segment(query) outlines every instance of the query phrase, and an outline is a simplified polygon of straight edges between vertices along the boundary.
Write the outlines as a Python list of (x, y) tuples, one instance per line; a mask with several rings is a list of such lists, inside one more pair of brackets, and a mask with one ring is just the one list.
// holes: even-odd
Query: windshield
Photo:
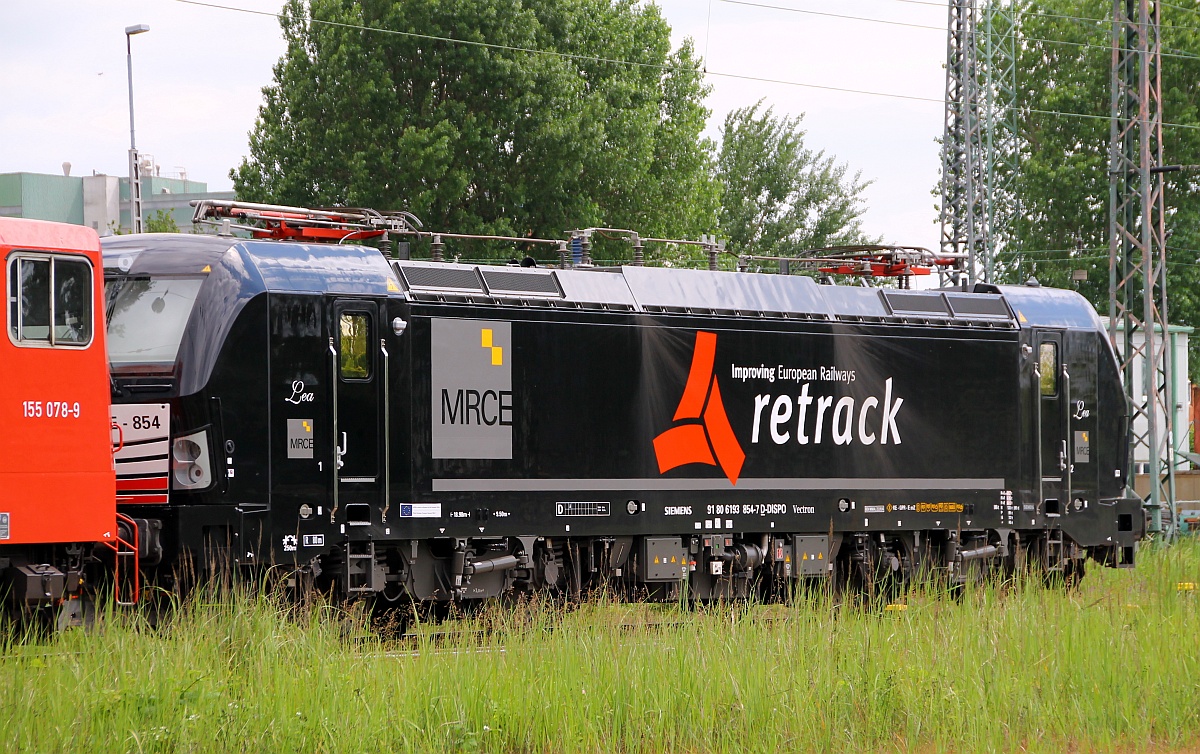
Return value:
[(204, 277), (122, 277), (107, 280), (105, 286), (108, 326), (107, 348), (110, 364), (115, 367), (134, 364), (143, 365), (150, 364), (170, 366), (174, 364), (185, 327)]

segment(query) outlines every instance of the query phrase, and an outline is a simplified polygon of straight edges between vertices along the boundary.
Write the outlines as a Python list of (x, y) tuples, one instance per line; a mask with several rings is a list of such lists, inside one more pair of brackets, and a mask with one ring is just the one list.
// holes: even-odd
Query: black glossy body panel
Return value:
[[(1075, 293), (1031, 288), (900, 292), (819, 286), (806, 278), (641, 268), (552, 271), (388, 261), (371, 248), (143, 235), (105, 242), (111, 275), (207, 274), (169, 382), (154, 399), (172, 403), (172, 436), (207, 428), (218, 481), (201, 491), (172, 490), (169, 508), (159, 510), (177, 550), (222, 540), (239, 562), (307, 562), (349, 542), (493, 538), (812, 534), (1062, 530), (1083, 547), (1132, 546), (1142, 527), (1118, 530), (1115, 509), (1126, 485), (1127, 413), (1112, 351), (1093, 310)], [(1059, 344), (1062, 391), (1049, 398), (1039, 392), (1038, 344), (1048, 338)], [(144, 400), (130, 379), (118, 375), (119, 403)], [(346, 312), (362, 314), (362, 332), (343, 323)]]

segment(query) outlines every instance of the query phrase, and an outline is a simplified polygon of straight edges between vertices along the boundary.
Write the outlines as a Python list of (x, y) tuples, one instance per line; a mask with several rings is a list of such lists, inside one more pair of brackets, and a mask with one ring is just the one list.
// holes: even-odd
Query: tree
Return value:
[[(1015, 283), (1034, 275), (1044, 284), (1077, 289), (1103, 313), (1108, 312), (1110, 81), (1112, 4), (1101, 0), (1021, 0), (1021, 26), (1017, 65), (1021, 147), (1017, 192), (1022, 210), (1009, 230), (1012, 241), (999, 266), (1005, 277)], [(1162, 74), (1164, 162), (1168, 164), (1200, 164), (1200, 93), (1193, 83), (1200, 78), (1200, 39), (1195, 15), (1164, 3), (1162, 13)], [(1195, 200), (1200, 186), (1195, 173), (1166, 173), (1166, 195), (1168, 233), (1168, 311), (1171, 321), (1200, 328), (1200, 204)], [(1196, 345), (1190, 361), (1193, 376), (1200, 376), (1200, 339), (1192, 339)], [(1071, 270), (1086, 270), (1087, 281), (1072, 282)]]
[(717, 168), (722, 191), (721, 230), (732, 250), (747, 253), (778, 256), (797, 256), (806, 250), (837, 245), (867, 243), (859, 219), (865, 210), (862, 193), (870, 182), (861, 181), (861, 172), (849, 176), (846, 164), (837, 164), (833, 157), (804, 148), (805, 132), (799, 128), (803, 116), (777, 117), (770, 106), (760, 113), (762, 102), (729, 113), (725, 119)]
[(168, 210), (157, 210), (152, 218), (147, 218), (145, 231), (149, 233), (176, 233), (180, 232), (177, 224), (173, 216)]
[[(571, 228), (597, 226), (633, 228), (659, 236), (692, 237), (715, 230), (718, 190), (711, 173), (712, 144), (700, 137), (709, 113), (701, 103), (707, 92), (690, 41), (671, 53), (669, 29), (656, 6), (622, 0), (288, 0), (281, 19), (288, 50), (277, 64), (250, 140), (250, 156), (230, 173), (240, 199), (304, 205), (344, 205), (411, 210), (433, 230), (558, 238)], [(627, 245), (612, 245), (609, 253), (629, 255)], [(479, 247), (462, 249), (465, 256), (488, 254)], [(507, 256), (512, 250), (496, 248), (489, 253)]]
[[(1088, 0), (1070, 5), (1053, 0), (1023, 5), (1017, 68), (1020, 146), (1016, 192), (1022, 212), (1013, 216), (1008, 248), (996, 267), (1002, 279), (1020, 283), (1032, 276), (1049, 285), (1072, 288), (1071, 269), (1087, 269), (1089, 280), (1077, 287), (1093, 302), (1107, 310), (1108, 206), (1109, 79), (1108, 70), (1111, 60), (1104, 20), (1111, 14), (1111, 4)], [(1078, 113), (1093, 117), (1073, 117), (1047, 114), (1053, 112)], [(1061, 16), (1097, 18), (1093, 24)]]

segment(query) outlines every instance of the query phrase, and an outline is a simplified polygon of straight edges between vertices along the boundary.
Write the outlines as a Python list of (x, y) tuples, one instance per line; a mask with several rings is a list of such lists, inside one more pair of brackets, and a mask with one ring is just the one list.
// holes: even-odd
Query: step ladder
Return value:
[(1064, 573), (1067, 559), (1066, 546), (1061, 528), (1048, 529), (1046, 544), (1046, 571), (1050, 573)]
[(346, 542), (345, 571), (345, 589), (347, 594), (358, 594), (378, 591), (377, 578), (375, 563), (375, 544), (373, 540), (363, 542)]

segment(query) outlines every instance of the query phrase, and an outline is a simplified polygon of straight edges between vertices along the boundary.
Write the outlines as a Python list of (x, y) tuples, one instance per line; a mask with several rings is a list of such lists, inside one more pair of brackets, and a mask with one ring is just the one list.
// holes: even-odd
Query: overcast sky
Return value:
[[(72, 175), (125, 174), (129, 135), (124, 27), (149, 23), (151, 32), (132, 38), (138, 148), (154, 157), (165, 175), (182, 172), (218, 191), (232, 188), (227, 172), (247, 154), (247, 134), (253, 127), (261, 92), (284, 48), (277, 19), (166, 0), (5, 0), (0, 7), (0, 172), (61, 173), (63, 161), (72, 163)], [(761, 0), (761, 4), (897, 22), (882, 24), (774, 9), (720, 0), (658, 0), (677, 40), (691, 36), (711, 72), (928, 98), (939, 102), (906, 100), (712, 76), (710, 135), (717, 139), (726, 112), (763, 100), (779, 114), (803, 115), (809, 148), (824, 150), (874, 182), (867, 192), (866, 231), (889, 242), (937, 248), (935, 197), (930, 193), (938, 178), (939, 154), (935, 141), (942, 131), (946, 6), (899, 0)], [(213, 0), (219, 4), (275, 13), (283, 0)]]

